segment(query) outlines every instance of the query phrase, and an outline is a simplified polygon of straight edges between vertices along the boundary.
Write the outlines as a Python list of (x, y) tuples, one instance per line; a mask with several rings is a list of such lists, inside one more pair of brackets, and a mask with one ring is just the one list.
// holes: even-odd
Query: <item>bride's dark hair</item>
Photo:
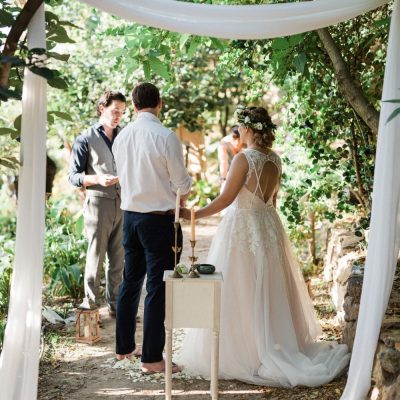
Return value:
[[(254, 142), (259, 146), (263, 148), (271, 148), (275, 139), (275, 135), (276, 125), (272, 121), (270, 116), (265, 108), (261, 107), (248, 107), (242, 111), (244, 119), (247, 117), (250, 119), (250, 123), (247, 125), (252, 128), (253, 132)], [(243, 123), (247, 126), (246, 122)]]

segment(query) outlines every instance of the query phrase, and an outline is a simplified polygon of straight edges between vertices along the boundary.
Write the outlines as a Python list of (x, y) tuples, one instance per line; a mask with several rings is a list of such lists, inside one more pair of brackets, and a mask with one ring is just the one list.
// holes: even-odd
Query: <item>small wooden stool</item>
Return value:
[(92, 345), (97, 342), (101, 339), (99, 331), (99, 309), (89, 310), (84, 310), (76, 309), (76, 341)]

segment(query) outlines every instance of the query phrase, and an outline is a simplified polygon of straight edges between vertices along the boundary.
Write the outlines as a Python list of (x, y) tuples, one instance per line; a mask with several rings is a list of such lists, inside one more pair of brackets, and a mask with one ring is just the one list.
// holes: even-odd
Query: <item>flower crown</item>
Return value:
[(234, 114), (234, 116), (238, 123), (246, 126), (256, 130), (270, 129), (274, 130), (278, 129), (276, 125), (272, 123), (256, 121), (252, 121), (252, 117), (249, 115), (244, 116), (244, 113), (246, 109), (243, 105), (239, 105), (236, 110)]

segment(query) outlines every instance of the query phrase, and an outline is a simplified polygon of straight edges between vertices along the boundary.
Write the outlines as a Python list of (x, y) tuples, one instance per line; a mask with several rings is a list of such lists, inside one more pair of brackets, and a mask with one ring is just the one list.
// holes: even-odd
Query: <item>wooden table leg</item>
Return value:
[(214, 330), (212, 336), (211, 362), (211, 394), (212, 400), (218, 400), (218, 382), (219, 360), (219, 331)]
[(167, 400), (171, 400), (172, 398), (172, 330), (166, 330), (166, 349), (165, 372), (165, 399)]

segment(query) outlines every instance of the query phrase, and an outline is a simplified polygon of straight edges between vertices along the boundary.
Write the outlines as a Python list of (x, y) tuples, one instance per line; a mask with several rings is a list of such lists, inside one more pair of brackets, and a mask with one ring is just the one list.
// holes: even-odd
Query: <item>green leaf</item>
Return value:
[(60, 25), (72, 27), (76, 29), (82, 29), (82, 28), (74, 24), (69, 21), (60, 21), (59, 23)]
[(46, 67), (41, 68), (33, 66), (28, 68), (30, 69), (30, 71), (48, 80), (53, 79), (54, 77), (54, 71)]
[(400, 114), (400, 107), (396, 109), (391, 113), (391, 114), (386, 122), (386, 124), (388, 123), (398, 115)]
[(68, 89), (68, 84), (66, 80), (65, 79), (58, 76), (57, 76), (53, 78), (49, 80), (48, 79), (48, 84), (52, 87), (56, 88), (57, 89), (65, 90)]
[(54, 52), (48, 52), (47, 54), (48, 56), (61, 61), (66, 62), (69, 60), (70, 56), (69, 54), (61, 54)]
[(400, 99), (393, 99), (391, 100), (386, 100), (382, 102), (395, 103), (400, 103)]
[(45, 11), (45, 18), (46, 22), (50, 22), (52, 21), (59, 22), (59, 17), (55, 14), (49, 11)]
[(4, 101), (6, 101), (11, 98), (19, 100), (21, 100), (22, 96), (21, 97), (21, 92), (16, 90), (12, 90), (0, 87), (0, 99)]
[(187, 53), (187, 55), (190, 59), (193, 56), (197, 48), (199, 43), (197, 39), (198, 38), (194, 38), (191, 42)]
[(149, 57), (150, 68), (158, 75), (165, 79), (165, 80), (169, 80), (169, 74), (168, 69), (164, 63), (156, 57)]
[(183, 34), (180, 36), (179, 45), (180, 50), (184, 50), (183, 49), (185, 46), (191, 35), (189, 34)]
[(387, 26), (388, 27), (390, 23), (391, 19), (392, 18), (388, 17), (386, 18), (385, 18), (375, 21), (374, 22), (375, 27), (379, 28), (379, 27), (383, 26)]
[(211, 41), (214, 46), (220, 50), (224, 50), (227, 46), (220, 40), (216, 38), (211, 38)]
[(72, 286), (68, 271), (67, 272), (66, 268), (62, 268), (60, 271), (61, 275), (61, 279), (64, 285), (67, 289), (71, 289)]
[(148, 62), (147, 60), (143, 62), (143, 69), (144, 75), (146, 80), (150, 80), (151, 77), (150, 72), (150, 65), (149, 60)]
[(123, 48), (119, 48), (115, 49), (111, 52), (107, 54), (106, 55), (107, 58), (116, 58), (121, 56), (125, 54), (126, 52), (127, 51)]
[(277, 38), (272, 41), (272, 49), (277, 50), (285, 50), (289, 48), (290, 46), (288, 39), (284, 38)]
[(69, 37), (65, 29), (61, 25), (57, 25), (53, 30), (52, 29), (48, 38), (49, 41), (53, 41), (59, 43), (75, 43), (75, 41), (70, 38)]
[(295, 46), (301, 43), (304, 39), (305, 35), (301, 34), (297, 34), (297, 35), (290, 36), (288, 40), (289, 40), (289, 43), (291, 46)]
[(70, 275), (70, 276), (72, 279), (73, 284), (75, 285), (79, 284), (81, 273), (81, 269), (79, 265), (77, 264), (73, 264), (68, 267), (68, 268)]
[(19, 132), (21, 131), (21, 127), (22, 115), (19, 115), (14, 121), (13, 126), (14, 124), (15, 129), (19, 131)]
[(293, 60), (293, 63), (297, 71), (303, 74), (307, 59), (306, 55), (303, 53), (299, 53), (301, 54), (296, 55)]
[(52, 114), (62, 119), (69, 121), (73, 121), (71, 116), (68, 114), (64, 112), (56, 111), (51, 111), (47, 114)]
[(77, 220), (75, 225), (76, 231), (77, 236), (81, 237), (83, 233), (84, 229), (84, 217), (82, 213)]
[(17, 133), (15, 132), (19, 133), (20, 132), (16, 130), (11, 128), (0, 128), (0, 135), (11, 135)]
[(0, 53), (0, 63), (4, 64), (5, 63), (9, 63), (13, 66), (25, 66), (26, 64), (26, 62), (22, 59), (18, 57), (13, 56), (9, 56), (1, 55)]
[(12, 14), (8, 12), (3, 9), (0, 9), (0, 25), (3, 27), (7, 27), (13, 25), (14, 21), (14, 18)]

